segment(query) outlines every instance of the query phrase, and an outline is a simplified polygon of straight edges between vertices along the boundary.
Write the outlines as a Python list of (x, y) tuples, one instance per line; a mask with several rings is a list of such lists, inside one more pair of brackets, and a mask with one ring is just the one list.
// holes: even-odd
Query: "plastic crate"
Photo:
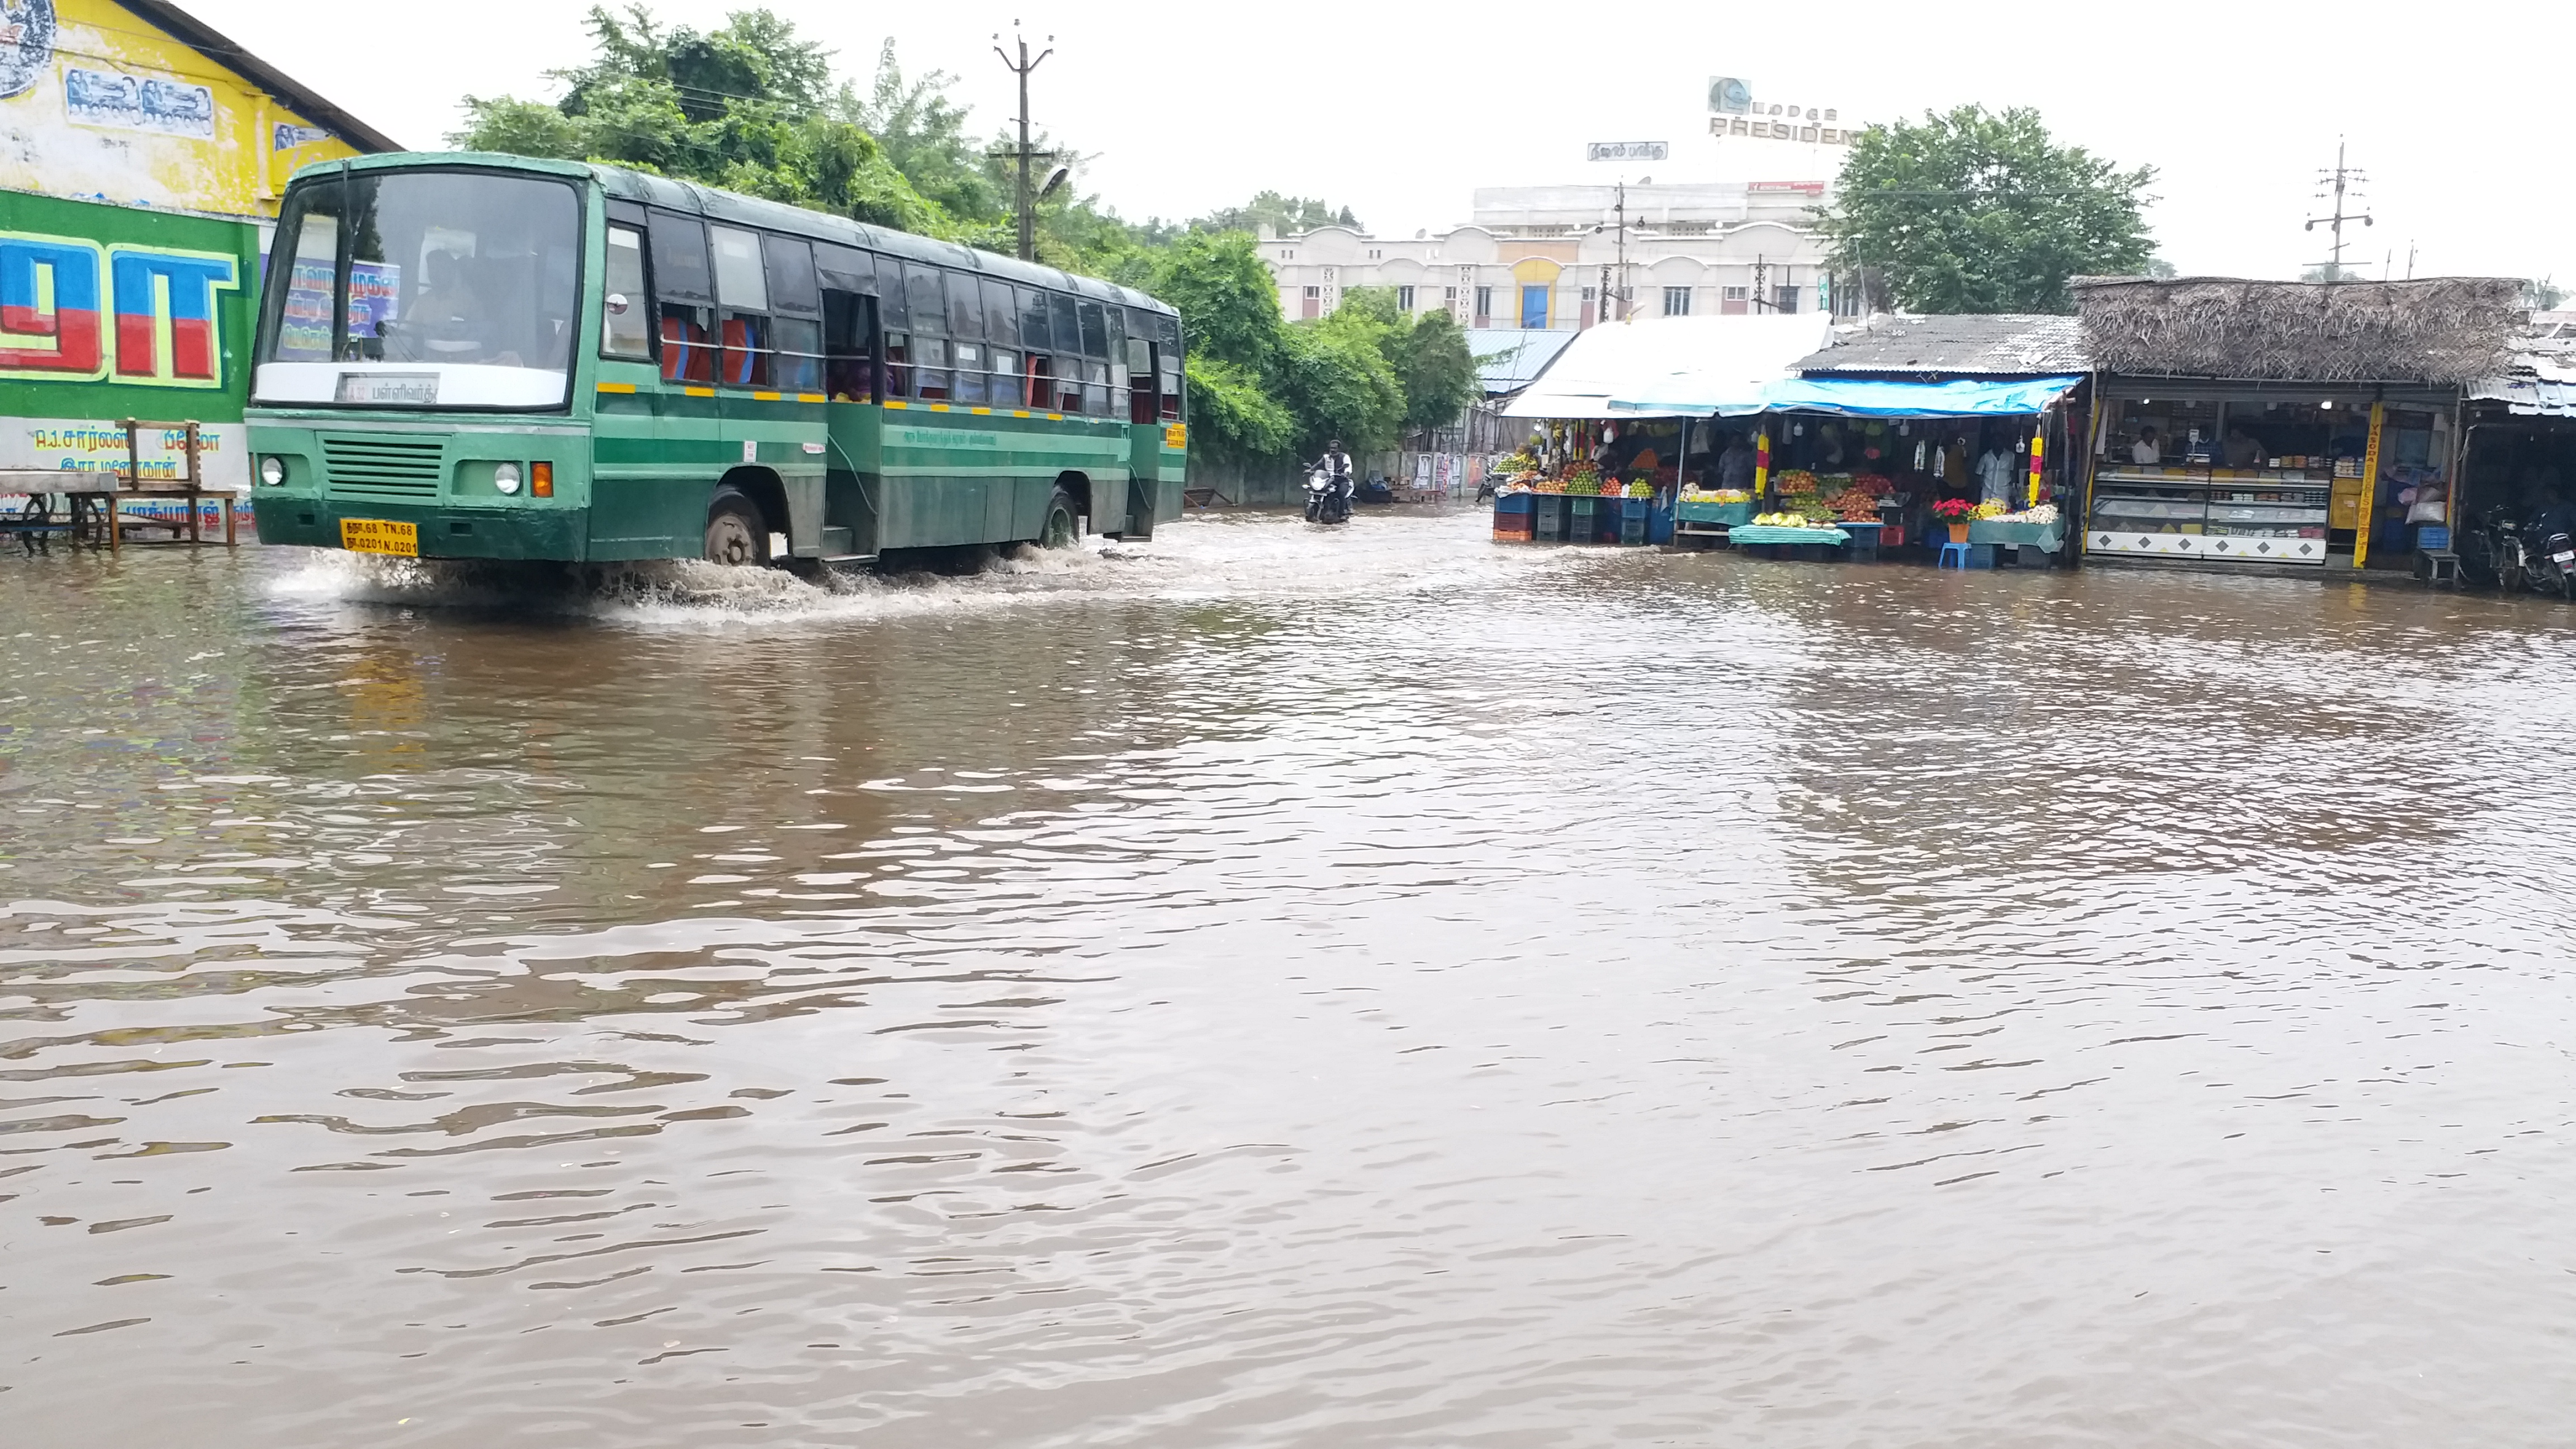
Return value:
[(2451, 547), (2451, 530), (2446, 526), (2425, 525), (2417, 528), (2416, 545), (2419, 550), (2445, 550)]

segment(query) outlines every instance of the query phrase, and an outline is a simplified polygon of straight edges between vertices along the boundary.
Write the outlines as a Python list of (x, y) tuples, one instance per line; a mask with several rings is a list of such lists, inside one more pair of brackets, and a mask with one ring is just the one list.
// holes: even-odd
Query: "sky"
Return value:
[[(1832, 163), (1812, 147), (1705, 140), (1707, 80), (1741, 76), (1759, 101), (1835, 107), (1847, 118), (1888, 119), (1969, 102), (2036, 108), (2061, 142), (2158, 173), (2148, 218), (2161, 254), (2186, 274), (2287, 277), (2327, 256), (2318, 181), (2342, 141), (2368, 180), (2357, 205), (2375, 224), (2348, 230), (2345, 264), (2369, 274), (2487, 274), (2576, 280), (2576, 189), (2557, 153), (2559, 111), (2576, 54), (2576, 6), (2542, 5), (2495, 18), (2395, 4), (2165, 3), (2116, 7), (2017, 3), (1877, 3), (1775, 8), (1631, 0), (1611, 10), (1504, 3), (1435, 6), (1326, 0), (1261, 5), (1208, 3), (851, 5), (844, 0), (774, 0), (770, 6), (837, 51), (841, 68), (864, 81), (889, 37), (908, 70), (949, 70), (982, 132), (1015, 114), (1014, 80), (991, 46), (1017, 29), (1055, 52), (1032, 77), (1033, 119), (1091, 160), (1084, 184), (1128, 219), (1199, 215), (1267, 188), (1348, 205), (1376, 233), (1406, 236), (1467, 221), (1476, 187), (1612, 181), (1615, 169), (1583, 160), (1587, 140), (1670, 140), (1674, 155), (1625, 180), (1819, 180)], [(461, 95), (554, 98), (543, 71), (586, 57), (585, 4), (564, 0), (440, 0), (363, 43), (281, 0), (182, 0), (208, 23), (406, 145), (430, 148), (458, 124)], [(663, 19), (708, 28), (740, 3), (661, 0)]]

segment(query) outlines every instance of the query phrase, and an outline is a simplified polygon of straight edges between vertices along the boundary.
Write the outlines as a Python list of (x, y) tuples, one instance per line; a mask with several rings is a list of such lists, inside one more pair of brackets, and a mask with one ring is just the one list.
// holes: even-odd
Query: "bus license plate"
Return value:
[(342, 547), (350, 551), (405, 557), (418, 557), (418, 526), (411, 522), (364, 519), (343, 519), (340, 524)]

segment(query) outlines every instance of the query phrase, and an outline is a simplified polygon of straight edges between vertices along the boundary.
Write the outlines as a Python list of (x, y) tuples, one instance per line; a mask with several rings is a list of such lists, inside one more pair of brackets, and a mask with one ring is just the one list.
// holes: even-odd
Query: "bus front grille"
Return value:
[(372, 437), (326, 436), (321, 440), (330, 495), (363, 499), (433, 499), (440, 493), (443, 473), (443, 445), (440, 440), (379, 436)]

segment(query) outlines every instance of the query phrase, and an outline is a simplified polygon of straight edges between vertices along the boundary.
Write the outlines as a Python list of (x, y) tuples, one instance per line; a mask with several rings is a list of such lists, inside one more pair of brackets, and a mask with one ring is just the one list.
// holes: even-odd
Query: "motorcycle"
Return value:
[(2494, 583), (2506, 594), (2519, 593), (2523, 587), (2528, 568), (2527, 553), (2520, 528), (2503, 509), (2497, 509), (2488, 513), (2481, 528), (2471, 536), (2477, 543), (2476, 573)]
[(1337, 480), (1324, 468), (1318, 467), (1309, 472), (1306, 484), (1305, 518), (1310, 523), (1338, 524), (1348, 521), (1351, 511), (1351, 489), (1347, 479)]
[(2527, 549), (2527, 583), (2535, 591), (2555, 593), (2565, 600), (2576, 602), (2576, 541), (2566, 532), (2552, 529), (2543, 538), (2537, 529), (2531, 536), (2538, 542)]

